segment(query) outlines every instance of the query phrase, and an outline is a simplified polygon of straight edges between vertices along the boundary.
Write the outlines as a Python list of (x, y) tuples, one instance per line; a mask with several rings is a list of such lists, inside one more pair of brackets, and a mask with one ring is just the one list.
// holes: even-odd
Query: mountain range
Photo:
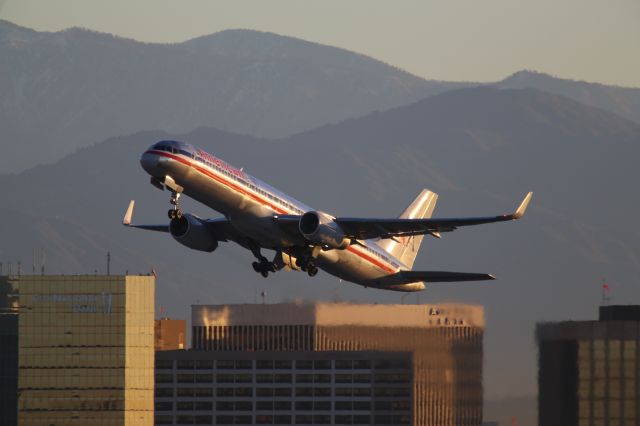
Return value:
[[(481, 85), (473, 82), (460, 83), (426, 80), (369, 57), (342, 49), (269, 33), (246, 30), (229, 30), (175, 44), (144, 43), (78, 28), (55, 32), (39, 32), (0, 20), (0, 142), (6, 149), (0, 157), (0, 173), (18, 172), (39, 164), (56, 161), (79, 148), (89, 146), (107, 138), (152, 129), (181, 133), (203, 126), (264, 138), (280, 138), (324, 125), (411, 103), (448, 90)], [(604, 109), (640, 123), (640, 89), (623, 88), (561, 79), (534, 72), (520, 72), (492, 86), (500, 88), (535, 88), (574, 99), (586, 105)]]
[(263, 137), (279, 137), (350, 117), (409, 103), (461, 84), (428, 81), (368, 57), (341, 49), (268, 33), (245, 30), (230, 30), (176, 44), (148, 44), (76, 28), (53, 33), (37, 32), (0, 20), (0, 126), (4, 143), (12, 144), (12, 151), (0, 157), (0, 172), (15, 172), (34, 165), (59, 159), (75, 149), (93, 144), (109, 137), (150, 129), (160, 129), (172, 132), (186, 132), (203, 125)]
[[(538, 90), (479, 87), (453, 90), (404, 106), (328, 125), (273, 141), (204, 127), (180, 135), (153, 130), (109, 139), (71, 154), (57, 163), (40, 166), (18, 174), (0, 176), (7, 201), (0, 210), (0, 260), (22, 260), (23, 271), (30, 271), (33, 249), (45, 251), (47, 273), (104, 273), (107, 251), (111, 252), (112, 272), (148, 272), (154, 267), (158, 272), (157, 304), (169, 315), (186, 318), (191, 303), (250, 303), (265, 290), (267, 303), (295, 298), (383, 303), (456, 301), (483, 304), (487, 315), (485, 388), (489, 397), (513, 396), (513, 388), (528, 395), (535, 394), (535, 347), (533, 332), (535, 321), (563, 319), (593, 319), (597, 314), (602, 277), (610, 281), (614, 302), (637, 303), (640, 296), (635, 280), (640, 272), (640, 231), (632, 219), (640, 207), (636, 184), (640, 179), (636, 161), (640, 154), (640, 125), (610, 112)], [(148, 178), (137, 162), (141, 152), (154, 142), (167, 137), (192, 142), (314, 207), (339, 216), (394, 217), (425, 187), (441, 194), (435, 216), (469, 216), (509, 213), (529, 189), (535, 192), (528, 214), (519, 222), (461, 229), (437, 239), (426, 238), (415, 268), (495, 273), (499, 280), (491, 283), (431, 285), (424, 293), (408, 296), (350, 285), (323, 273), (312, 279), (300, 273), (282, 272), (265, 280), (251, 269), (252, 254), (233, 245), (224, 243), (212, 254), (193, 252), (179, 245), (166, 235), (123, 228), (119, 223), (130, 198), (137, 199), (134, 221), (146, 223), (165, 223), (169, 196), (148, 184)], [(206, 218), (217, 215), (185, 198), (182, 208)]]

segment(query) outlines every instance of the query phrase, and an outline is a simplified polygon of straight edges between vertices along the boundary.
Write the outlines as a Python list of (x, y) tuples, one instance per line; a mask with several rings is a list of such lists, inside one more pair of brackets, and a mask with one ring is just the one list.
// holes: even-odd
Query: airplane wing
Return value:
[[(237, 232), (226, 218), (217, 218), (213, 219), (201, 220), (218, 241), (227, 241), (231, 240), (235, 241), (237, 238)], [(136, 202), (132, 199), (123, 219), (123, 225), (128, 227), (161, 232), (170, 232), (169, 224), (157, 224), (147, 225), (133, 224), (132, 222), (133, 210)]]
[(504, 215), (487, 217), (453, 218), (408, 219), (396, 218), (389, 219), (365, 218), (336, 218), (335, 221), (345, 233), (347, 237), (355, 239), (390, 238), (417, 235), (431, 234), (438, 237), (440, 232), (451, 232), (459, 227), (506, 221), (517, 220), (523, 216), (532, 197), (532, 192), (529, 192), (514, 213)]

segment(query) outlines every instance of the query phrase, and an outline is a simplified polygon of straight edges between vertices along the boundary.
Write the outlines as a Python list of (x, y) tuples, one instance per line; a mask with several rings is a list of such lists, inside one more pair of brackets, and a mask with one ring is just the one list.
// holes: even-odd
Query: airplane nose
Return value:
[(154, 175), (157, 170), (158, 162), (157, 156), (146, 151), (140, 158), (140, 163), (142, 167), (145, 171), (151, 175)]

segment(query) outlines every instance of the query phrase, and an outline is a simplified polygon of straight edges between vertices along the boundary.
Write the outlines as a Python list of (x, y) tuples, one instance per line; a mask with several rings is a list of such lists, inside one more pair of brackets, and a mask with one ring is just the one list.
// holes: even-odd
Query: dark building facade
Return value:
[(640, 406), (640, 352), (637, 347), (640, 340), (640, 306), (601, 306), (599, 321), (572, 321), (538, 324), (536, 331), (539, 353), (539, 365), (538, 380), (539, 386), (539, 426), (640, 426), (640, 417), (637, 411)]
[(18, 365), (18, 323), (17, 302), (18, 298), (17, 291), (12, 282), (5, 276), (0, 276), (0, 424), (10, 426), (15, 426), (17, 422)]
[(412, 362), (410, 353), (398, 353), (365, 351), (355, 352), (253, 352), (165, 351), (156, 353), (155, 424), (225, 424), (411, 424), (412, 404)]
[[(180, 398), (175, 392), (173, 405), (156, 393), (156, 402), (165, 404), (156, 407), (156, 422), (174, 424), (191, 419), (208, 424), (272, 424), (393, 424), (404, 424), (437, 426), (478, 425), (482, 422), (482, 361), (483, 311), (481, 307), (465, 305), (367, 305), (332, 303), (301, 304), (192, 306), (192, 351), (182, 352), (184, 357), (207, 357), (214, 363), (211, 381), (204, 385), (211, 391), (211, 412), (192, 414), (190, 404), (178, 405)], [(220, 408), (233, 406), (218, 403), (217, 388), (228, 388), (231, 379), (219, 366), (220, 361), (229, 362), (236, 359), (243, 359), (241, 376), (233, 376), (247, 389), (251, 388), (251, 404), (240, 404), (245, 409), (270, 406), (266, 400), (258, 400), (259, 389), (272, 383), (286, 389), (272, 403), (284, 408), (262, 417), (243, 410), (237, 419)], [(156, 390), (162, 387), (162, 380), (172, 380), (161, 371), (162, 360), (176, 356), (172, 353), (157, 353)], [(259, 366), (270, 362), (279, 371), (261, 373)], [(178, 372), (172, 379), (179, 384)], [(164, 413), (162, 407), (173, 410)], [(395, 363), (399, 356), (403, 363)]]

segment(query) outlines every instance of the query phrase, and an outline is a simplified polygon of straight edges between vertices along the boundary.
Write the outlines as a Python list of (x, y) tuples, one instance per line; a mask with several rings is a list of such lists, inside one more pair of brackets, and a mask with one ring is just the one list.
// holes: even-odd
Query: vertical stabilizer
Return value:
[[(412, 268), (424, 236), (419, 234), (418, 236), (398, 237), (391, 239), (385, 239), (378, 244), (390, 254), (399, 260), (408, 267)], [(424, 188), (417, 197), (404, 211), (400, 216), (400, 218), (414, 219), (431, 218), (433, 212), (437, 202), (438, 194)]]

